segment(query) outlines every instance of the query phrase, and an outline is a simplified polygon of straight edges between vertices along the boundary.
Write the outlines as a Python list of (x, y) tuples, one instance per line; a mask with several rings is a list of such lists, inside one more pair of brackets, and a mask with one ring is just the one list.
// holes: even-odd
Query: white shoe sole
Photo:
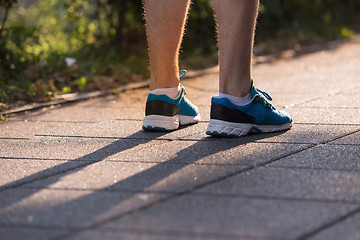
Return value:
[(281, 125), (259, 125), (244, 123), (235, 123), (223, 121), (221, 120), (211, 119), (209, 122), (207, 129), (206, 134), (215, 136), (236, 137), (243, 136), (253, 132), (257, 133), (266, 132), (273, 132), (286, 130), (292, 127), (292, 122)]
[(159, 115), (149, 115), (144, 118), (143, 125), (143, 129), (148, 130), (156, 130), (169, 131), (178, 129), (180, 125), (186, 125), (198, 123), (200, 120), (200, 116), (199, 114), (196, 116), (176, 115), (172, 117)]

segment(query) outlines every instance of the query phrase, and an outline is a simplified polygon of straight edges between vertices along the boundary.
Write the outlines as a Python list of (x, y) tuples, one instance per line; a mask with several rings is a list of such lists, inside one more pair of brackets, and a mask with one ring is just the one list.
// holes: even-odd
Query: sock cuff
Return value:
[(251, 102), (251, 95), (250, 91), (245, 97), (238, 97), (222, 93), (219, 92), (218, 95), (219, 97), (226, 98), (231, 102), (236, 105), (240, 106), (245, 105)]
[(157, 95), (166, 95), (171, 98), (174, 99), (176, 99), (179, 95), (181, 93), (181, 89), (180, 84), (176, 87), (168, 88), (158, 88), (150, 91), (150, 93)]

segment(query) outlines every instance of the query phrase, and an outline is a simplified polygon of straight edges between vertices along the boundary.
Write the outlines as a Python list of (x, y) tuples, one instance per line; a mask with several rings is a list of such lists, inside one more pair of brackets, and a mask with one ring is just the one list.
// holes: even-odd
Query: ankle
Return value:
[(150, 86), (149, 87), (150, 90), (168, 88), (173, 88), (178, 86), (180, 82), (180, 80), (177, 72), (176, 72), (170, 71), (172, 72), (165, 72), (155, 73), (151, 72)]
[(224, 82), (221, 84), (220, 85), (219, 92), (229, 95), (242, 98), (242, 97), (246, 97), (249, 93), (251, 89), (251, 80), (244, 80), (242, 81), (230, 81)]

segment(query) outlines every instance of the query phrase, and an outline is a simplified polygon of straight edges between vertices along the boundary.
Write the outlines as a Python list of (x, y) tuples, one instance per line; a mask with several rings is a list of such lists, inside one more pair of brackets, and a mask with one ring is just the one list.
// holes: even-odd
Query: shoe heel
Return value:
[(143, 129), (149, 131), (168, 131), (175, 130), (179, 128), (179, 120), (178, 116), (168, 117), (170, 116), (154, 115), (149, 115), (144, 118), (143, 125)]

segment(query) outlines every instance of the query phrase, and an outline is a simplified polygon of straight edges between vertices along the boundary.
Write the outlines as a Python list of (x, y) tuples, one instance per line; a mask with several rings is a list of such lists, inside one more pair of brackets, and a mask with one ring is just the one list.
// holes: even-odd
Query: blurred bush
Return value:
[(359, 20), (360, 22), (360, 1), (356, 0), (316, 0), (312, 1), (294, 0), (262, 0), (259, 9), (259, 13), (256, 38), (256, 43), (264, 45), (268, 42), (266, 48), (271, 51), (272, 44), (274, 44), (276, 49), (282, 46), (286, 48), (290, 48), (297, 44), (307, 44), (340, 38), (348, 38), (354, 36), (354, 31), (358, 32), (360, 29)]
[[(5, 103), (22, 103), (32, 101), (45, 101), (53, 99), (55, 95), (77, 91), (85, 91), (115, 87), (128, 81), (137, 81), (149, 76), (147, 54), (147, 49), (142, 4), (142, 0), (50, 0), (44, 1), (26, 0), (0, 0), (0, 102)], [(271, 53), (286, 48), (340, 38), (348, 38), (359, 32), (360, 8), (360, 0), (316, 0), (312, 1), (294, 0), (261, 0), (255, 42), (262, 53)], [(195, 0), (192, 5), (182, 49), (183, 53), (181, 61), (182, 66), (196, 68), (205, 67), (216, 63), (217, 51), (213, 10), (208, 0)]]

